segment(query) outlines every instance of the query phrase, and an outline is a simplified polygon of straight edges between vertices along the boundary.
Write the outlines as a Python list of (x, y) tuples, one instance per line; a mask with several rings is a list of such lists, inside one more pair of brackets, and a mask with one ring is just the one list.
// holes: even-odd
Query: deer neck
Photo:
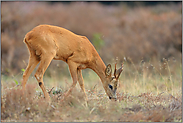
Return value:
[(106, 66), (103, 61), (99, 56), (95, 61), (95, 63), (94, 61), (90, 68), (99, 76), (103, 84), (106, 82), (105, 72)]

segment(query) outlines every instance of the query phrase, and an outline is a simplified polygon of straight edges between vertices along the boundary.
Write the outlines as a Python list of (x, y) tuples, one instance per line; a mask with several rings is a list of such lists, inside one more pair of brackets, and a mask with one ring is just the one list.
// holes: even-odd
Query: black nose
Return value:
[(117, 98), (113, 98), (109, 96), (109, 100), (110, 99), (117, 101)]

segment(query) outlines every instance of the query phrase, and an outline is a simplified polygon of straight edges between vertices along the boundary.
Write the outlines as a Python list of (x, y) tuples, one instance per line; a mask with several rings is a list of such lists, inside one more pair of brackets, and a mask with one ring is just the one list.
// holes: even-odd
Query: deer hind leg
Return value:
[(23, 93), (25, 90), (25, 86), (28, 79), (30, 75), (35, 68), (39, 62), (39, 60), (36, 55), (32, 52), (31, 54), (30, 52), (29, 62), (27, 67), (23, 75), (22, 85)]
[(48, 92), (47, 92), (43, 82), (43, 76), (47, 68), (51, 62), (53, 58), (55, 55), (47, 53), (43, 54), (41, 54), (41, 59), (40, 64), (35, 74), (35, 78), (36, 78), (39, 84), (39, 85), (43, 92), (46, 100), (49, 101), (50, 101), (50, 98)]
[(87, 100), (88, 100), (87, 97), (85, 90), (84, 83), (82, 75), (81, 69), (78, 69), (77, 72), (78, 77), (78, 81), (82, 91), (84, 92), (85, 98)]
[(73, 82), (70, 88), (69, 89), (64, 95), (63, 99), (60, 101), (62, 101), (71, 93), (73, 88), (76, 86), (78, 78), (77, 77), (77, 64), (71, 61), (68, 61), (69, 69)]

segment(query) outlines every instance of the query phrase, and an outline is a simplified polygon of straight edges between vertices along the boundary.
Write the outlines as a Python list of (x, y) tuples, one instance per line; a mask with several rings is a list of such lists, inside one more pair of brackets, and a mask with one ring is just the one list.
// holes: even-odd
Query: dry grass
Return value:
[(145, 93), (138, 95), (131, 95), (124, 93), (122, 95), (118, 94), (118, 101), (114, 102), (111, 101), (105, 96), (95, 92), (88, 92), (88, 96), (89, 98), (87, 104), (83, 99), (80, 92), (78, 90), (74, 90), (74, 93), (67, 98), (64, 102), (59, 102), (59, 94), (51, 94), (52, 104), (50, 105), (44, 101), (42, 95), (35, 94), (35, 91), (33, 91), (35, 85), (28, 84), (27, 93), (26, 91), (27, 96), (23, 95), (20, 89), (16, 89), (8, 90), (2, 98), (2, 111), (1, 118), (2, 122), (10, 122), (14, 121), (23, 122), (68, 122), (78, 122), (82, 121), (89, 122), (113, 121), (118, 122), (118, 121), (122, 122), (137, 122), (141, 121), (148, 122), (150, 121), (155, 122), (163, 122), (182, 121), (182, 108), (181, 106), (182, 102), (181, 95), (178, 95), (175, 97), (166, 93), (164, 94), (162, 93), (158, 95), (154, 95), (153, 93)]
[[(18, 79), (18, 77), (12, 78), (2, 76), (2, 93), (1, 118), (2, 122), (18, 121), (19, 122), (82, 122), (80, 121), (89, 122), (100, 122), (104, 121), (109, 122), (115, 121), (113, 122), (140, 122), (182, 122), (182, 76), (181, 65), (176, 64), (175, 67), (169, 66), (170, 69), (167, 69), (158, 73), (155, 66), (154, 70), (150, 68), (147, 69), (146, 65), (153, 63), (143, 63), (144, 65), (140, 65), (138, 70), (134, 71), (134, 66), (124, 61), (124, 69), (123, 73), (120, 78), (119, 87), (117, 91), (117, 95), (118, 101), (113, 101), (109, 100), (105, 93), (101, 83), (98, 77), (94, 73), (90, 71), (86, 71), (87, 74), (84, 74), (85, 86), (88, 98), (87, 103), (83, 97), (84, 96), (80, 89), (79, 84), (75, 87), (71, 95), (62, 102), (60, 102), (61, 95), (70, 87), (72, 80), (64, 78), (60, 79), (55, 79), (45, 76), (44, 80), (50, 94), (52, 101), (50, 106), (46, 101), (45, 103), (44, 97), (35, 79), (30, 78), (28, 82), (26, 91), (25, 95), (22, 94), (21, 87), (13, 82), (15, 78)], [(167, 61), (167, 63), (171, 64), (171, 61)], [(175, 73), (171, 73), (171, 71), (175, 71)], [(146, 71), (140, 69), (145, 69), (146, 67)], [(170, 71), (171, 75), (168, 75)]]

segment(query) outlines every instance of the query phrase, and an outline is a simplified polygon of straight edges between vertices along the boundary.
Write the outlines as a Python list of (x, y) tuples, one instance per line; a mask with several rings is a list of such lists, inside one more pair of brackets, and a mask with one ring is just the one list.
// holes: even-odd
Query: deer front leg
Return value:
[(87, 97), (85, 90), (84, 83), (82, 75), (82, 72), (79, 68), (77, 71), (79, 86), (80, 84), (81, 89), (83, 92), (85, 96), (85, 99), (88, 100)]
[(69, 89), (64, 95), (63, 99), (60, 101), (62, 101), (71, 93), (72, 89), (76, 86), (78, 78), (77, 75), (77, 64), (71, 61), (68, 61), (69, 69), (73, 82), (70, 88)]

